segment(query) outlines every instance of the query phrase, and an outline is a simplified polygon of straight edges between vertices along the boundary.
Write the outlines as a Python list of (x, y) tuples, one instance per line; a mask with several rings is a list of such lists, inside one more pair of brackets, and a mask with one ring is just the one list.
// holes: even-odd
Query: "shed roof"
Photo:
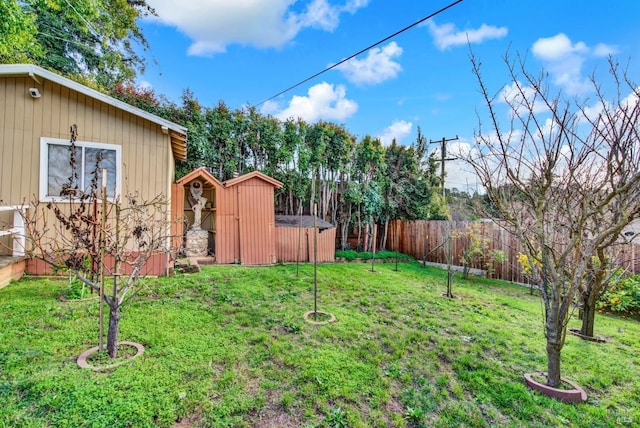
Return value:
[[(314, 228), (314, 216), (310, 215), (305, 215), (301, 216), (295, 215), (275, 215), (275, 227), (291, 227)], [(315, 217), (316, 226), (321, 230), (333, 228), (336, 226), (318, 217)]]
[(110, 105), (134, 115), (143, 118), (164, 128), (170, 136), (172, 149), (175, 158), (182, 161), (186, 160), (187, 146), (187, 128), (167, 120), (109, 96), (91, 88), (35, 65), (31, 64), (0, 64), (0, 76), (28, 76), (34, 79), (34, 81), (40, 83), (37, 78), (39, 77), (61, 85), (82, 94)]
[(254, 171), (238, 177), (235, 177), (226, 181), (223, 183), (225, 187), (230, 187), (234, 186), (252, 178), (258, 178), (272, 185), (276, 188), (282, 188), (283, 184), (279, 181), (261, 172), (257, 171)]
[(205, 181), (206, 184), (210, 184), (216, 186), (223, 187), (223, 184), (204, 167), (199, 167), (176, 181), (177, 184), (181, 184), (185, 185), (194, 180), (199, 178)]

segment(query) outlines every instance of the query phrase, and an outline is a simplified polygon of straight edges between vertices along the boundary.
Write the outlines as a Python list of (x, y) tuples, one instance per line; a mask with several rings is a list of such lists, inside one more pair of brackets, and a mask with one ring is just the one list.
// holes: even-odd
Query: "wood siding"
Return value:
[(215, 235), (216, 247), (215, 252), (216, 262), (224, 264), (236, 263), (240, 263), (240, 255), (238, 201), (238, 187), (223, 188), (217, 198), (216, 219), (217, 223), (216, 236)]
[(185, 195), (184, 187), (179, 184), (171, 184), (171, 209), (170, 213), (171, 219), (171, 236), (172, 241), (171, 246), (174, 248), (179, 249), (183, 247), (184, 243), (183, 235), (184, 233), (184, 208), (183, 210)]
[[(314, 262), (314, 257), (313, 228), (283, 227), (275, 227), (276, 234), (277, 262)], [(317, 262), (335, 262), (335, 244), (336, 228), (330, 228), (318, 232), (317, 239), (318, 253)]]
[[(122, 192), (138, 192), (145, 200), (160, 195), (170, 197), (174, 166), (174, 162), (169, 135), (164, 135), (159, 125), (58, 84), (41, 78), (39, 83), (29, 77), (12, 77), (2, 76), (0, 80), (0, 199), (3, 204), (16, 205), (32, 201), (39, 193), (40, 138), (44, 137), (68, 140), (71, 125), (76, 124), (78, 129), (78, 141), (117, 145), (122, 147)], [(30, 87), (37, 87), (42, 97), (35, 99), (28, 94)]]
[[(141, 271), (141, 275), (146, 276), (163, 276), (168, 273), (169, 266), (169, 258), (168, 254), (162, 253), (157, 253), (152, 255), (144, 266)], [(55, 275), (56, 273), (50, 265), (39, 259), (30, 259), (25, 262), (27, 262), (26, 271), (33, 275)], [(125, 259), (120, 266), (120, 274), (127, 275), (131, 273), (132, 269)], [(112, 272), (115, 264), (113, 258), (105, 258), (105, 265), (108, 272)], [(132, 253), (131, 258), (135, 257)]]
[[(78, 128), (78, 141), (82, 141), (118, 145), (122, 147), (122, 191), (136, 191), (148, 199), (160, 194), (169, 196), (174, 161), (168, 135), (164, 135), (158, 125), (52, 82), (44, 81), (41, 86), (29, 78), (15, 78), (5, 77), (0, 79), (0, 155), (1, 159), (0, 178), (0, 199), (7, 204), (19, 204), (39, 193), (40, 138), (45, 137), (69, 140), (70, 125), (76, 124)], [(28, 91), (30, 87), (38, 87), (42, 95), (39, 99), (32, 99)]]
[[(239, 223), (240, 260), (243, 265), (259, 265), (276, 263), (275, 227), (274, 196), (273, 185), (254, 177), (237, 185), (238, 203)], [(228, 190), (233, 191), (233, 187)]]

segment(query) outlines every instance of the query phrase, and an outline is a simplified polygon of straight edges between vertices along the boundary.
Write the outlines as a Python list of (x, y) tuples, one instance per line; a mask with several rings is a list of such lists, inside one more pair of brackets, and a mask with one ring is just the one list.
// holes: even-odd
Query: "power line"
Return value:
[(429, 19), (430, 19), (456, 5), (462, 2), (464, 0), (457, 0), (431, 14), (396, 32), (348, 57), (301, 81), (270, 97), (255, 105), (257, 107), (291, 90), (309, 81), (334, 68), (367, 51), (372, 48), (377, 46), (410, 29)]
[(70, 0), (65, 0), (68, 6), (77, 14), (79, 18), (85, 22), (87, 26), (90, 31), (93, 31), (95, 37), (99, 37), (99, 34), (93, 26), (83, 15), (79, 13), (77, 9), (68, 1)]

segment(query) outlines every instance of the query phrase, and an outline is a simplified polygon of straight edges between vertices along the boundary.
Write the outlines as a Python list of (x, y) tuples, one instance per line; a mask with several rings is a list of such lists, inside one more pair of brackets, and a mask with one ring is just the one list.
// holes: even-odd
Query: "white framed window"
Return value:
[(55, 200), (64, 201), (63, 189), (69, 186), (78, 188), (88, 192), (91, 188), (91, 182), (97, 172), (97, 182), (98, 188), (102, 187), (102, 169), (106, 168), (107, 172), (106, 181), (108, 198), (113, 198), (121, 192), (121, 146), (117, 145), (76, 141), (75, 146), (76, 165), (73, 172), (71, 162), (71, 143), (67, 140), (42, 137), (40, 147), (40, 184), (39, 195), (41, 201), (50, 201)]

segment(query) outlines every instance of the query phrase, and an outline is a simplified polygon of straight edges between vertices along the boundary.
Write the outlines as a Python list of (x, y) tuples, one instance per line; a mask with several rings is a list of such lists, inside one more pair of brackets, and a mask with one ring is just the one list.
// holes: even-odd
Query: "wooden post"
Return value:
[(314, 262), (313, 260), (314, 266), (314, 320), (317, 319), (317, 226), (316, 222), (317, 214), (317, 204), (314, 204)]
[(24, 215), (26, 215), (26, 207), (17, 207), (13, 214), (13, 225), (12, 229), (13, 233), (13, 244), (12, 253), (13, 257), (21, 257), (25, 256), (26, 242), (25, 228)]
[(296, 259), (296, 277), (299, 277), (299, 272), (300, 250), (301, 246), (302, 218), (302, 204), (300, 204), (299, 209), (299, 220), (298, 233), (298, 243)]
[(372, 239), (372, 259), (371, 272), (374, 272), (374, 268), (376, 249), (377, 228), (377, 224), (373, 224)]
[(105, 249), (105, 238), (107, 198), (107, 170), (102, 168), (102, 187), (101, 191), (102, 201), (102, 211), (100, 232), (100, 236), (99, 240), (100, 244), (100, 279), (99, 302), (99, 352), (103, 352), (104, 342), (104, 312), (103, 307), (104, 289), (105, 283), (104, 279)]

